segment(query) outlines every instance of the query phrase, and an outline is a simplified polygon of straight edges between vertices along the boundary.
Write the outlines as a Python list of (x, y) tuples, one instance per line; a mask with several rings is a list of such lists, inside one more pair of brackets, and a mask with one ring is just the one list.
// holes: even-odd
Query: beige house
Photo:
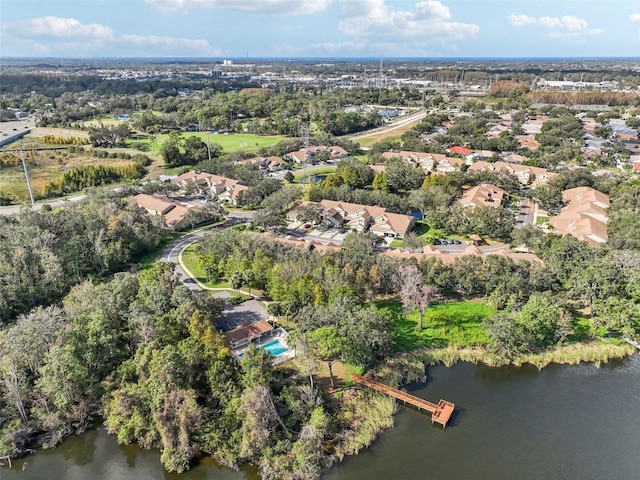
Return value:
[(507, 173), (516, 176), (519, 182), (524, 185), (532, 185), (545, 184), (558, 175), (557, 173), (551, 172), (543, 168), (498, 161), (493, 163), (484, 161), (478, 161), (469, 166), (468, 171), (494, 171)]
[(237, 162), (243, 164), (257, 165), (260, 170), (276, 171), (282, 169), (287, 163), (280, 157), (276, 156), (271, 156), (267, 157), (254, 157)]
[(348, 153), (345, 149), (339, 146), (310, 146), (307, 150), (303, 149), (285, 154), (284, 158), (299, 164), (305, 163), (306, 162), (315, 163), (318, 155), (323, 152), (327, 152), (329, 156), (329, 160), (335, 161), (347, 157)]
[(162, 216), (168, 227), (175, 228), (179, 228), (181, 222), (184, 218), (189, 208), (198, 208), (196, 207), (188, 207), (182, 204), (177, 203), (165, 196), (160, 196), (144, 194), (138, 194), (131, 198), (131, 202), (146, 210), (148, 214), (153, 215)]
[(610, 204), (609, 197), (605, 194), (589, 187), (577, 187), (563, 192), (563, 198), (565, 205), (559, 215), (550, 218), (549, 222), (556, 233), (563, 235), (569, 234), (579, 239), (594, 244), (602, 244), (608, 242), (607, 224), (607, 215), (606, 211)]
[(477, 206), (501, 207), (506, 196), (508, 195), (506, 191), (496, 186), (489, 184), (480, 184), (465, 191), (458, 201), (464, 207), (474, 208)]
[[(397, 214), (389, 212), (384, 208), (376, 206), (371, 206), (328, 200), (323, 200), (319, 203), (323, 210), (324, 222), (328, 223), (335, 227), (345, 227), (361, 233), (368, 231), (382, 237), (388, 237), (401, 238), (412, 229), (415, 223), (415, 218), (408, 215)], [(299, 204), (287, 214), (287, 219), (291, 221), (295, 220), (297, 210), (303, 204)], [(304, 202), (305, 205), (312, 202)]]
[(444, 173), (456, 171), (459, 171), (464, 163), (463, 159), (455, 157), (449, 157), (443, 154), (430, 153), (424, 152), (400, 151), (398, 152), (385, 152), (381, 155), (383, 160), (387, 161), (393, 159), (400, 159), (408, 163), (420, 166), (426, 172), (440, 172)]
[(201, 191), (216, 197), (221, 201), (225, 201), (233, 205), (237, 204), (237, 199), (240, 192), (249, 188), (245, 185), (243, 185), (240, 181), (204, 172), (200, 173), (191, 172), (187, 172), (172, 180), (174, 183), (178, 184), (181, 188), (185, 189), (191, 184), (196, 184)]

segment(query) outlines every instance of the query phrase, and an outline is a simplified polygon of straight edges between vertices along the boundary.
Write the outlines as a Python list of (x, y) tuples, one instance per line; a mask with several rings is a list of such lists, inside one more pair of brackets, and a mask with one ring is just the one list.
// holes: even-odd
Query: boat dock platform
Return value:
[(624, 339), (625, 343), (626, 342), (640, 350), (640, 343), (639, 343), (636, 341), (626, 337)]
[(431, 422), (443, 425), (446, 429), (447, 424), (455, 409), (455, 404), (442, 399), (436, 404), (395, 388), (390, 387), (386, 385), (366, 377), (354, 375), (351, 378), (358, 383), (412, 405), (420, 410), (425, 410), (432, 413)]

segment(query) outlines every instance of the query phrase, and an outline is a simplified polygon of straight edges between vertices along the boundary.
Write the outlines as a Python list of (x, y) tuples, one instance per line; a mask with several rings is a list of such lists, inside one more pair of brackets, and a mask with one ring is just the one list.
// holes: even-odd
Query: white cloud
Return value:
[(634, 23), (640, 23), (640, 13), (634, 13), (630, 15), (629, 16), (629, 20), (630, 20)]
[(21, 46), (26, 53), (43, 54), (55, 54), (70, 55), (100, 53), (113, 49), (125, 52), (129, 55), (160, 55), (165, 54), (195, 56), (219, 55), (220, 51), (212, 47), (206, 39), (193, 39), (148, 35), (115, 35), (111, 28), (100, 24), (83, 24), (74, 18), (48, 17), (41, 17), (7, 24), (0, 26), (0, 37), (3, 42)]
[(349, 36), (364, 40), (380, 42), (403, 42), (415, 45), (423, 45), (446, 42), (455, 39), (461, 39), (477, 35), (479, 31), (478, 25), (453, 21), (451, 11), (439, 1), (429, 0), (416, 3), (413, 11), (407, 10), (395, 10), (387, 5), (384, 0), (341, 0), (343, 7), (342, 17), (339, 26), (340, 31)]
[(532, 17), (525, 15), (517, 14), (513, 14), (508, 17), (508, 19), (512, 26), (519, 27), (531, 24), (535, 24), (537, 21), (536, 17)]
[(113, 32), (111, 28), (98, 24), (83, 24), (77, 20), (72, 18), (64, 18), (51, 16), (48, 16), (13, 22), (2, 26), (3, 32), (16, 38), (45, 39), (73, 39), (96, 40), (110, 40), (113, 36)]
[(188, 11), (193, 9), (212, 8), (227, 8), (242, 11), (278, 15), (306, 15), (315, 13), (326, 9), (331, 5), (333, 0), (145, 0), (146, 3), (163, 12), (170, 12), (179, 10)]
[(574, 32), (582, 31), (586, 30), (588, 26), (588, 22), (581, 18), (575, 16), (567, 15), (560, 17), (551, 17), (549, 16), (535, 17), (519, 14), (512, 14), (507, 18), (513, 27), (520, 27), (528, 25), (537, 25), (548, 28), (555, 29), (560, 29), (565, 31)]

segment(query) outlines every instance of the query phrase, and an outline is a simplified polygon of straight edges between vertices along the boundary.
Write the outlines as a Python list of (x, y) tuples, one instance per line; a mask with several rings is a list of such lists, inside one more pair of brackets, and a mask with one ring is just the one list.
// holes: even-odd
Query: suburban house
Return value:
[(519, 146), (521, 149), (536, 150), (540, 147), (540, 143), (537, 141), (533, 135), (519, 135), (516, 137), (519, 143)]
[(284, 159), (300, 164), (307, 162), (313, 163), (317, 163), (319, 158), (322, 158), (324, 151), (328, 156), (327, 160), (335, 161), (347, 157), (348, 153), (345, 149), (339, 146), (309, 146), (308, 149), (303, 149), (285, 154)]
[(407, 163), (418, 165), (426, 172), (445, 172), (459, 171), (464, 163), (464, 160), (456, 157), (449, 157), (443, 154), (430, 153), (424, 152), (400, 151), (398, 152), (386, 152), (382, 153), (382, 159), (386, 161), (396, 158), (401, 159)]
[(453, 154), (466, 155), (473, 153), (474, 152), (470, 149), (465, 147), (459, 146), (454, 146), (447, 149), (448, 152)]
[(189, 208), (196, 208), (177, 203), (165, 196), (160, 196), (144, 194), (139, 194), (131, 197), (131, 202), (146, 210), (148, 214), (153, 215), (162, 216), (166, 224), (171, 228), (178, 229)]
[(517, 154), (509, 154), (502, 157), (503, 160), (508, 163), (519, 164), (521, 164), (529, 160), (527, 157)]
[(254, 157), (237, 162), (243, 164), (257, 165), (260, 170), (264, 170), (273, 171), (281, 170), (286, 165), (286, 161), (284, 161), (281, 157), (275, 156), (271, 156), (267, 157)]
[(494, 171), (507, 173), (516, 176), (519, 182), (524, 185), (535, 185), (548, 183), (548, 181), (557, 176), (557, 173), (550, 172), (544, 168), (522, 165), (514, 163), (500, 162), (494, 162), (478, 161), (469, 167), (468, 171)]
[(538, 116), (534, 116), (530, 117), (523, 123), (521, 127), (526, 135), (533, 135), (541, 133), (542, 127), (548, 119), (548, 117), (540, 115)]
[[(413, 228), (416, 219), (411, 216), (387, 212), (386, 208), (328, 200), (322, 200), (319, 204), (323, 210), (323, 222), (336, 228), (341, 227), (348, 228), (361, 233), (368, 231), (378, 236), (385, 237), (401, 238)], [(295, 211), (303, 204), (299, 204), (287, 214), (287, 219), (294, 220), (296, 216)], [(306, 202), (305, 205), (312, 202)]]
[(457, 260), (469, 255), (479, 256), (485, 258), (489, 255), (496, 255), (509, 258), (515, 262), (526, 261), (532, 263), (543, 264), (542, 260), (535, 254), (514, 252), (506, 246), (498, 250), (492, 250), (490, 254), (485, 252), (473, 245), (469, 246), (463, 251), (459, 253), (450, 253), (437, 249), (430, 245), (424, 247), (422, 252), (416, 252), (408, 249), (396, 248), (386, 250), (381, 254), (389, 257), (407, 259), (413, 258), (417, 260), (426, 260), (434, 258), (446, 265), (452, 264)]
[(501, 207), (506, 196), (508, 195), (506, 191), (494, 185), (483, 183), (465, 191), (458, 201), (462, 206), (467, 207), (474, 208), (477, 206), (482, 206)]
[(591, 243), (598, 244), (607, 243), (608, 235), (606, 226), (607, 218), (606, 209), (610, 206), (609, 196), (590, 187), (579, 187), (563, 191), (563, 199), (566, 205), (561, 210), (560, 214), (550, 218), (549, 222), (556, 233), (563, 235), (569, 234), (579, 239)]
[(181, 188), (186, 189), (192, 184), (196, 184), (200, 191), (211, 195), (217, 198), (221, 201), (225, 201), (233, 205), (237, 204), (238, 195), (242, 191), (249, 188), (240, 182), (240, 181), (204, 172), (200, 173), (191, 172), (187, 172), (172, 180), (172, 182), (178, 184)]
[(242, 345), (246, 345), (250, 343), (254, 340), (260, 338), (267, 333), (273, 330), (273, 326), (265, 320), (261, 320), (256, 322), (241, 325), (226, 333), (225, 336), (232, 348), (236, 348)]

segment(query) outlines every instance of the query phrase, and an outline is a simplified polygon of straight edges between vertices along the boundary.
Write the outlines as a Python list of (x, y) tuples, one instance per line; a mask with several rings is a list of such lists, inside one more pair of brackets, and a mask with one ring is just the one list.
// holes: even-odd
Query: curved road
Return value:
[(181, 254), (186, 247), (202, 238), (213, 229), (228, 227), (234, 225), (248, 221), (252, 216), (252, 212), (230, 212), (227, 217), (227, 221), (221, 224), (205, 228), (181, 237), (165, 248), (160, 258), (161, 261), (169, 262), (174, 264), (179, 278), (190, 290), (196, 293), (202, 290), (199, 282), (187, 274), (182, 267)]

